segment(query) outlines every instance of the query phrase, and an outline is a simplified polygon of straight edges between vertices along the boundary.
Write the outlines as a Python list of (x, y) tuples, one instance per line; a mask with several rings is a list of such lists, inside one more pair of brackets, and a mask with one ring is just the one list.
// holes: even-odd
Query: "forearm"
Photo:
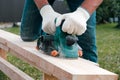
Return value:
[(104, 0), (84, 0), (84, 1), (81, 6), (81, 7), (85, 9), (89, 12), (90, 16), (97, 8), (102, 2)]
[(46, 0), (34, 0), (35, 3), (39, 10), (40, 9), (43, 7), (43, 6), (48, 4), (48, 1)]

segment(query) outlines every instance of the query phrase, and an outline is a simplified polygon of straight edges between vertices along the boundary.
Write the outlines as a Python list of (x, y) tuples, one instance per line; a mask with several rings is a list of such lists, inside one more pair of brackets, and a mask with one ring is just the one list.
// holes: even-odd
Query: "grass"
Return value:
[[(113, 27), (117, 25), (115, 24), (101, 24), (97, 26), (97, 41), (98, 51), (99, 63), (101, 67), (113, 72), (119, 75), (120, 77), (120, 42), (119, 44), (120, 40), (120, 29), (117, 29)], [(13, 64), (26, 73), (31, 76), (36, 80), (39, 80), (40, 78), (41, 75), (42, 77), (42, 73), (35, 68), (22, 61), (10, 54), (8, 54), (8, 61)], [(19, 34), (19, 29), (18, 27), (15, 27), (11, 28), (7, 28), (4, 30), (10, 31), (8, 32), (12, 32), (16, 34)], [(5, 76), (1, 71), (0, 73), (0, 80), (11, 80)], [(120, 80), (120, 78), (118, 79)]]
[[(117, 29), (113, 27), (117, 24), (104, 24), (106, 25), (101, 24), (103, 25), (98, 25), (97, 28), (97, 40), (98, 50), (99, 62), (100, 66), (108, 70), (116, 73), (120, 76), (120, 29)], [(120, 78), (118, 79), (120, 80)]]

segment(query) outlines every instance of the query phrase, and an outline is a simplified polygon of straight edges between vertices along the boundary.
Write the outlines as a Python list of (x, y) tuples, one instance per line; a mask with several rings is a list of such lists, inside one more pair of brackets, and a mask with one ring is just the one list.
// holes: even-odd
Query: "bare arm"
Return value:
[(86, 0), (82, 3), (81, 7), (82, 7), (87, 10), (90, 14), (91, 15), (97, 8), (102, 2), (104, 0)]
[(35, 4), (37, 5), (38, 9), (41, 9), (44, 5), (48, 4), (48, 1), (46, 0), (34, 0)]

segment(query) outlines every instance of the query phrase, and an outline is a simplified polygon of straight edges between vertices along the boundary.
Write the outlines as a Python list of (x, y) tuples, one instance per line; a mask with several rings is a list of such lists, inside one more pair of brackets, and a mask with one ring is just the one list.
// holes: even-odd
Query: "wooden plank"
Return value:
[(6, 45), (2, 44), (0, 44), (0, 48), (5, 51), (8, 52), (9, 50), (9, 49)]
[(14, 52), (13, 54), (22, 59), (23, 59), (35, 67), (50, 75), (52, 75), (59, 79), (60, 80), (81, 80), (79, 79), (84, 80), (117, 80), (118, 78), (119, 77), (115, 74), (111, 72), (101, 68), (95, 65), (94, 63), (87, 60), (81, 58), (75, 59), (64, 59), (52, 57), (44, 54), (43, 53), (42, 51), (38, 51), (35, 49), (36, 43), (37, 42), (23, 42), (20, 37), (11, 33), (0, 30), (0, 43), (5, 44), (6, 44), (6, 46), (10, 48), (9, 50)]
[(11, 80), (34, 80), (34, 79), (30, 77), (26, 74), (11, 64), (2, 58), (0, 56), (0, 70), (4, 72)]

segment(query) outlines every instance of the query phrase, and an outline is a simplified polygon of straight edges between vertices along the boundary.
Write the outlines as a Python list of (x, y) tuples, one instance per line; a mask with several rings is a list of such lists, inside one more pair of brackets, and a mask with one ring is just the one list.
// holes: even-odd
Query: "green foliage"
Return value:
[(1, 70), (0, 72), (0, 80), (10, 80)]
[(103, 2), (99, 7), (97, 10), (97, 22), (100, 23), (108, 22), (110, 17), (114, 18), (120, 16), (120, 0), (103, 0)]

